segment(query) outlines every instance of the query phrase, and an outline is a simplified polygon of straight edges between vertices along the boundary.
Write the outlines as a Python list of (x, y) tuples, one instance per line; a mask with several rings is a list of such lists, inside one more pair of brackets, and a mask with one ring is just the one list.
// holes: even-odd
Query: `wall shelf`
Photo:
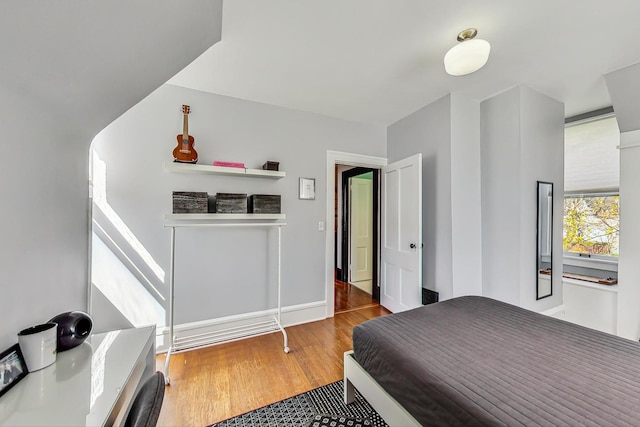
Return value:
[[(285, 353), (289, 352), (287, 333), (281, 323), (281, 260), (282, 228), (285, 224), (286, 215), (281, 213), (277, 214), (263, 214), (241, 213), (237, 214), (223, 213), (186, 213), (176, 214), (172, 213), (164, 215), (164, 226), (171, 229), (171, 245), (169, 283), (169, 334), (171, 343), (166, 356), (164, 372), (166, 385), (170, 385), (169, 366), (172, 354), (221, 343), (277, 331), (282, 333), (284, 341), (283, 349)], [(277, 314), (270, 321), (249, 324), (220, 331), (178, 337), (174, 334), (175, 284), (176, 229), (187, 227), (230, 228), (240, 227), (253, 228), (277, 228), (278, 249), (277, 254), (277, 286), (278, 290), (277, 307)], [(165, 166), (166, 171), (174, 173), (207, 174), (274, 179), (280, 179), (286, 176), (285, 172), (268, 170), (224, 167), (209, 165), (180, 163), (166, 161)]]
[(206, 221), (252, 221), (275, 220), (281, 220), (286, 219), (286, 214), (253, 214), (249, 213), (245, 214), (203, 213), (202, 214), (194, 213), (186, 213), (184, 214), (165, 214), (165, 221), (195, 221), (199, 222)]
[(257, 169), (238, 168), (207, 165), (172, 162), (167, 161), (165, 164), (165, 169), (170, 172), (177, 173), (211, 174), (251, 177), (257, 178), (280, 179), (286, 177), (286, 172), (282, 171), (277, 171)]

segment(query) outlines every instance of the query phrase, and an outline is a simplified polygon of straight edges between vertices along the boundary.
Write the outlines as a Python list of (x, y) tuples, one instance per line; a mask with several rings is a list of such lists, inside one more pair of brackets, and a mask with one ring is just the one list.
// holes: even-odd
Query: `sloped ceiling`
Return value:
[[(638, 0), (539, 0), (535, 1), (461, 0), (454, 2), (427, 0), (325, 0), (316, 2), (293, 0), (231, 0), (224, 3), (222, 40), (174, 78), (169, 83), (204, 91), (363, 122), (390, 124), (450, 92), (460, 92), (474, 99), (483, 100), (516, 85), (525, 85), (565, 103), (568, 116), (611, 105), (603, 74), (640, 61), (640, 49), (634, 40), (640, 8)], [(447, 50), (455, 44), (457, 32), (469, 27), (477, 27), (479, 36), (491, 42), (492, 50), (488, 65), (478, 72), (464, 77), (451, 77), (444, 72), (442, 60)]]
[(640, 64), (636, 64), (605, 75), (606, 80), (616, 114), (617, 121), (621, 132), (635, 131), (640, 129)]
[[(90, 135), (94, 135), (117, 117), (134, 105), (220, 39), (221, 27), (222, 1), (198, 0), (181, 1), (159, 0), (115, 0), (105, 1), (67, 0), (22, 0), (2, 2), (0, 9), (0, 94), (12, 95), (4, 99), (20, 98), (22, 105), (30, 107), (20, 113), (27, 118), (36, 110), (49, 120), (86, 130)], [(0, 106), (0, 111), (13, 108), (7, 104)]]

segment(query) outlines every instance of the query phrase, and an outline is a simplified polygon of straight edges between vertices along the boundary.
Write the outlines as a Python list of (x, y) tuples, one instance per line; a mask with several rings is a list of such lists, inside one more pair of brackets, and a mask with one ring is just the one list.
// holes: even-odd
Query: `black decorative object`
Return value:
[(58, 314), (49, 321), (58, 324), (57, 352), (60, 352), (68, 350), (81, 344), (89, 335), (92, 329), (93, 323), (92, 319), (87, 313), (80, 311), (72, 311)]
[(439, 293), (425, 288), (422, 288), (422, 304), (425, 305), (436, 303), (439, 301)]
[(268, 161), (263, 164), (262, 169), (264, 170), (279, 171), (279, 162), (272, 161)]

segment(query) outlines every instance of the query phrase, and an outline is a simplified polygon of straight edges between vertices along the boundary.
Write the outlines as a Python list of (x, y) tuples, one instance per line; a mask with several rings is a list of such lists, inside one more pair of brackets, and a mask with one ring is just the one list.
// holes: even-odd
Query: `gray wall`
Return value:
[(452, 296), (471, 295), (482, 295), (482, 234), (481, 189), (480, 132), (480, 103), (459, 94), (451, 94), (451, 206), (452, 228)]
[(389, 163), (402, 159), (417, 153), (422, 153), (423, 163), (423, 255), (423, 287), (439, 292), (441, 299), (451, 298), (453, 294), (452, 285), (452, 254), (451, 235), (452, 231), (451, 198), (451, 121), (450, 96), (448, 95), (432, 103), (388, 127), (387, 132), (388, 145), (387, 152)]
[[(9, 148), (0, 168), (0, 185), (3, 208), (0, 212), (0, 285), (4, 298), (0, 348), (5, 348), (17, 341), (16, 334), (21, 329), (47, 320), (63, 311), (86, 308), (88, 249), (88, 146), (97, 132), (190, 62), (220, 38), (222, 2), (193, 1), (176, 3), (143, 0), (139, 1), (87, 2), (83, 1), (45, 2), (27, 0), (18, 2), (4, 2), (0, 16), (0, 37), (2, 41), (4, 64), (0, 69), (0, 131), (10, 139), (5, 146)], [(177, 38), (175, 28), (188, 26), (189, 31)]]
[[(165, 84), (105, 129), (92, 146), (107, 166), (107, 201), (166, 274), (169, 270), (170, 233), (163, 226), (163, 214), (171, 212), (171, 191), (235, 192), (253, 194), (280, 194), (287, 224), (283, 229), (282, 260), (283, 306), (325, 301), (325, 234), (318, 231), (318, 222), (326, 219), (326, 150), (336, 150), (384, 157), (386, 153), (386, 135), (384, 127), (345, 121), (318, 115), (216, 95)], [(262, 230), (248, 229), (180, 229), (176, 231), (177, 245), (176, 272), (176, 323), (180, 324), (257, 311), (275, 307), (274, 264), (275, 236)], [(168, 173), (164, 166), (176, 144), (176, 135), (182, 131), (181, 104), (190, 104), (189, 133), (194, 136), (200, 164), (211, 164), (215, 160), (244, 162), (247, 167), (259, 168), (267, 160), (278, 161), (287, 178), (270, 180), (218, 176)], [(298, 177), (316, 178), (316, 199), (311, 201), (298, 199)], [(162, 294), (167, 297), (168, 280), (155, 279), (149, 275)], [(96, 307), (98, 317), (112, 318), (108, 307)]]
[(535, 280), (536, 180), (554, 181), (556, 194), (563, 193), (563, 104), (523, 87), (518, 87), (485, 101), (480, 104), (456, 94), (448, 95), (388, 127), (388, 155), (389, 163), (419, 152), (423, 154), (423, 250), (424, 287), (438, 291), (441, 300), (461, 295), (484, 295), (540, 311), (561, 304), (562, 222), (562, 197), (555, 197), (554, 236), (554, 296), (540, 302), (535, 301)]
[[(482, 167), (482, 215), (483, 287), (485, 295), (514, 304), (519, 304), (520, 226), (521, 219), (519, 198), (520, 190), (520, 91), (518, 87), (485, 101), (481, 105), (481, 117), (482, 139), (481, 147)], [(535, 198), (535, 186), (531, 186), (531, 196)], [(530, 276), (533, 282), (535, 268)]]
[[(524, 87), (517, 87), (481, 103), (482, 219), (483, 285), (484, 295), (538, 311), (542, 311), (560, 305), (562, 301), (562, 239), (564, 131), (564, 108), (562, 103)], [(536, 280), (536, 224), (537, 220), (536, 199), (536, 184), (537, 180), (554, 182), (553, 281), (553, 296), (536, 302), (535, 298)]]

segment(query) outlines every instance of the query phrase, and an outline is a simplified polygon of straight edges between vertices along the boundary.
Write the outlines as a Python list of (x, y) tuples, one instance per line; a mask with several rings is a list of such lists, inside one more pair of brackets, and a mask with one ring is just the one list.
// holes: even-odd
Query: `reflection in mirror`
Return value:
[(538, 300), (552, 295), (552, 270), (553, 216), (553, 183), (538, 181), (537, 184), (537, 285), (536, 300)]

